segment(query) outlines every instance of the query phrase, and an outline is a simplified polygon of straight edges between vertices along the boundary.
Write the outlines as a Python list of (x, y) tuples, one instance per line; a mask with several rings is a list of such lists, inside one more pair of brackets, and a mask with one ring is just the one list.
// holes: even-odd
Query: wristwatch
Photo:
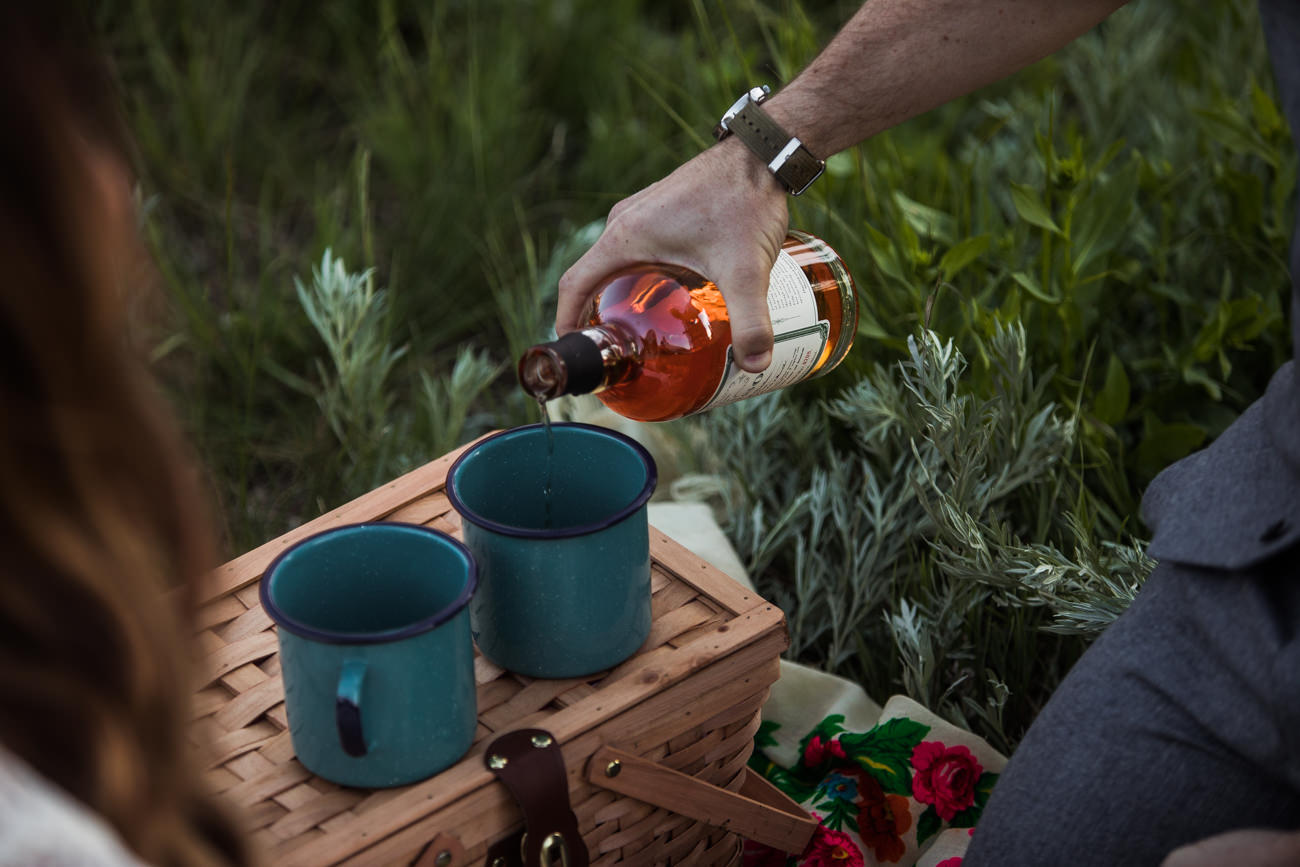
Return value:
[(714, 136), (719, 142), (733, 133), (766, 164), (768, 169), (791, 194), (798, 197), (824, 172), (825, 162), (813, 156), (798, 138), (791, 136), (760, 107), (770, 94), (770, 87), (763, 85), (752, 88), (738, 99), (727, 111), (714, 128)]

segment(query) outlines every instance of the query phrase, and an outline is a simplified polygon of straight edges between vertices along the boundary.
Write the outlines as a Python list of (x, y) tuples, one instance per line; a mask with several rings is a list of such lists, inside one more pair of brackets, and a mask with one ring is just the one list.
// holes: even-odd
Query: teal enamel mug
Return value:
[(260, 585), (261, 605), (276, 624), (288, 720), (295, 754), (309, 771), (341, 785), (373, 788), (401, 785), (424, 779), (455, 763), (471, 747), (477, 719), (473, 650), (467, 606), (476, 589), (476, 563), (459, 541), (425, 526), (383, 522), (342, 526), (309, 537), (280, 554), (265, 574)]
[(554, 678), (584, 676), (615, 666), (635, 653), (648, 637), (651, 621), (650, 565), (647, 506), (657, 481), (656, 463), (639, 443), (615, 431), (591, 425), (558, 422), (550, 426), (530, 425), (488, 436), (466, 451), (450, 468), (446, 491), (451, 504), (463, 519), (463, 535), (479, 569), (479, 589), (470, 604), (472, 632), (481, 654), (505, 669), (528, 676)]

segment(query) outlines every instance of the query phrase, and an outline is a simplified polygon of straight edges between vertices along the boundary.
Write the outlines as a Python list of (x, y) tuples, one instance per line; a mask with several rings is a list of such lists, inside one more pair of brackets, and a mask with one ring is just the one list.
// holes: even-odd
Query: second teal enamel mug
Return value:
[(582, 676), (610, 668), (634, 654), (647, 638), (651, 623), (651, 586), (647, 506), (658, 479), (654, 460), (638, 442), (613, 430), (585, 424), (555, 423), (548, 436), (543, 424), (516, 428), (487, 437), (466, 451), (450, 469), (446, 488), (449, 501), (463, 519), (464, 538), (479, 568), (480, 586), (471, 605), (471, 625), (481, 654), (509, 671), (536, 677), (558, 678)]
[(260, 586), (261, 605), (276, 624), (287, 713), (293, 747), (300, 762), (312, 772), (341, 785), (365, 787), (398, 786), (426, 778), (460, 760), (472, 744), (477, 719), (473, 651), (467, 606), (476, 589), (476, 566), (464, 545), (439, 531), (418, 525), (384, 522), (343, 526), (309, 537), (283, 552), (265, 573)]

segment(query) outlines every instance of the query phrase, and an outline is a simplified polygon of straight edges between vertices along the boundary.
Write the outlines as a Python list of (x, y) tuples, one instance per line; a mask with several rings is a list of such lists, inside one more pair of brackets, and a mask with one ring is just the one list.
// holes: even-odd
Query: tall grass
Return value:
[[(788, 604), (800, 656), (866, 680), (876, 693), (902, 688), (1011, 741), (1083, 639), (1045, 635), (1043, 626), (1088, 633), (1114, 616), (1143, 574), (1137, 500), (1154, 472), (1223, 431), (1290, 351), (1283, 301), (1296, 160), (1275, 99), (1254, 4), (1134, 1), (1093, 33), (1012, 78), (912, 121), (830, 161), (827, 175), (792, 205), (792, 223), (827, 238), (856, 274), (864, 303), (856, 349), (837, 373), (771, 401), (671, 427), (724, 503), (729, 531), (766, 590)], [(97, 22), (115, 59), (138, 148), (145, 224), (174, 313), (154, 352), (157, 368), (209, 466), (232, 553), (258, 543), (483, 430), (533, 419), (509, 372), (522, 347), (548, 335), (557, 276), (594, 238), (608, 207), (700, 150), (719, 111), (746, 86), (789, 79), (857, 5), (820, 0), (490, 0), (197, 4), (165, 0), (116, 0), (100, 5)], [(987, 453), (996, 419), (1034, 428), (1050, 461)], [(916, 412), (927, 405), (967, 421), (948, 447)], [(896, 551), (854, 546), (874, 525), (901, 521)], [(747, 455), (715, 445), (722, 431), (752, 427)], [(841, 455), (854, 455), (849, 487), (832, 469)], [(969, 709), (1009, 707), (1012, 721)], [(888, 407), (879, 430), (861, 420)], [(918, 385), (931, 377), (943, 400)]]

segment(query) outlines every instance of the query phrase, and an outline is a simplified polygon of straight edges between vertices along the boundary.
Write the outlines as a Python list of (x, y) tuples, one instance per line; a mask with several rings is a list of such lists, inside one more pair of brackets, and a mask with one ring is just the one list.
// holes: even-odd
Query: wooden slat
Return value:
[(224, 796), (234, 803), (245, 807), (266, 799), (312, 777), (311, 773), (299, 763), (294, 762), (271, 767), (266, 773), (247, 779), (224, 792)]
[(658, 647), (686, 632), (697, 628), (717, 616), (709, 607), (698, 601), (692, 601), (667, 613), (653, 622), (649, 636), (644, 644), (649, 647)]
[[(652, 595), (652, 618), (657, 619), (698, 598), (700, 592), (685, 582), (670, 580), (663, 588)], [(652, 573), (665, 574), (661, 568), (655, 568)]]
[(239, 617), (248, 610), (237, 598), (226, 596), (202, 606), (196, 613), (194, 626), (195, 630), (203, 630), (226, 623)]
[[(264, 831), (267, 827), (283, 817), (288, 812), (283, 807), (271, 800), (266, 800), (243, 810), (244, 827), (248, 831)], [(264, 833), (259, 839), (266, 839)]]
[(283, 682), (278, 678), (266, 678), (263, 682), (234, 698), (213, 715), (213, 719), (224, 731), (230, 731), (251, 723), (276, 704), (284, 700)]
[[(775, 606), (763, 605), (730, 623), (726, 631), (715, 631), (714, 637), (702, 639), (676, 653), (671, 661), (661, 668), (647, 669), (639, 676), (625, 678), (613, 684), (603, 685), (596, 699), (556, 711), (547, 728), (563, 743), (596, 725), (601, 719), (620, 712), (655, 693), (684, 680), (725, 656), (738, 651), (759, 638), (781, 628), (785, 618)], [(787, 643), (782, 629), (781, 642)]]
[(222, 765), (245, 752), (259, 748), (271, 740), (277, 733), (269, 724), (265, 723), (235, 730), (217, 737), (203, 746), (210, 751), (210, 757), (207, 763), (210, 768)]
[(226, 646), (208, 656), (204, 661), (209, 679), (214, 680), (238, 667), (268, 656), (277, 651), (277, 640), (274, 632), (264, 632)]
[(421, 524), (427, 524), (435, 519), (448, 513), (451, 509), (450, 502), (444, 491), (438, 491), (408, 504), (385, 516), (384, 520), (388, 521)]
[(577, 686), (586, 684), (583, 678), (572, 679), (538, 679), (522, 689), (507, 701), (487, 712), (480, 714), (481, 722), (497, 731), (501, 726), (548, 705), (558, 696)]
[(270, 629), (273, 624), (269, 616), (259, 605), (248, 609), (241, 615), (232, 621), (212, 631), (227, 643), (233, 643), (247, 637)]
[(680, 579), (716, 601), (734, 614), (739, 614), (763, 602), (762, 598), (743, 587), (716, 567), (700, 558), (660, 531), (651, 527), (651, 545), (655, 561)]
[[(231, 691), (232, 695), (239, 695), (260, 685), (268, 679), (268, 675), (256, 661), (251, 661), (237, 666), (226, 673), (219, 678), (222, 685)], [(273, 656), (265, 658), (264, 662), (277, 658)]]
[(298, 807), (288, 813), (269, 828), (271, 832), (281, 839), (292, 839), (325, 820), (340, 814), (352, 808), (363, 796), (354, 790), (341, 790), (335, 792), (321, 795), (312, 801)]
[[(339, 862), (347, 867), (388, 867), (402, 855), (413, 851), (439, 832), (449, 832), (461, 841), (490, 837), (503, 823), (510, 825), (521, 822), (522, 818), (512, 798), (503, 786), (495, 785), (478, 790), (451, 809), (415, 823), (399, 832), (378, 840), (377, 844)], [(324, 862), (307, 860), (312, 856), (310, 852), (295, 850), (283, 860), (283, 867), (315, 867)], [(276, 860), (277, 867), (281, 867), (281, 862)], [(483, 851), (478, 853), (481, 862)], [(329, 855), (325, 849), (322, 854)]]
[(219, 686), (203, 688), (195, 694), (191, 701), (191, 715), (193, 719), (200, 719), (218, 711), (231, 700), (231, 694)]

